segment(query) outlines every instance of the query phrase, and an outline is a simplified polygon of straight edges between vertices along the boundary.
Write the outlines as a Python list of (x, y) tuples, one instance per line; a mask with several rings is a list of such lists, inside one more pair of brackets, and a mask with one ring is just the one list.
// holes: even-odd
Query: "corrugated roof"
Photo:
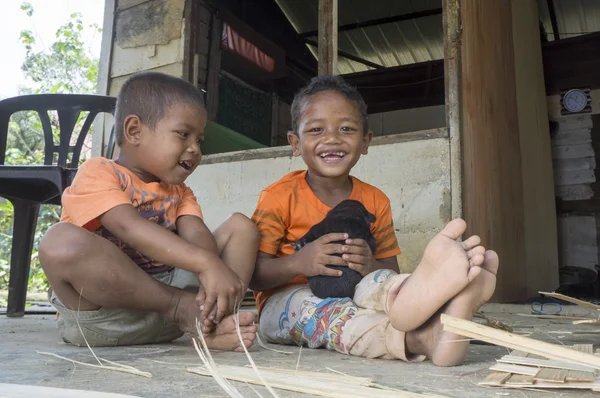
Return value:
[[(443, 59), (443, 43), (442, 14), (437, 14), (410, 20), (388, 23), (376, 26), (363, 27), (338, 33), (338, 46), (340, 50), (385, 67), (389, 67)], [(408, 14), (442, 8), (442, 0), (338, 0), (338, 25), (344, 25), (393, 16)], [(582, 34), (600, 31), (600, 0), (554, 0), (558, 26), (562, 38), (571, 37)], [(318, 30), (318, 0), (275, 0), (299, 34)], [(338, 73), (344, 74), (369, 70), (373, 68), (340, 56), (338, 60)], [(538, 0), (540, 16), (546, 32), (553, 33), (546, 0)], [(316, 57), (316, 48), (309, 45), (309, 48)], [(549, 34), (547, 39), (554, 40), (553, 34)], [(317, 36), (307, 38), (316, 42)]]
[[(554, 0), (554, 4), (559, 34), (561, 39), (574, 37), (584, 34), (600, 31), (600, 1), (596, 0)], [(548, 40), (551, 41), (555, 39), (550, 17), (547, 0), (538, 0), (540, 15), (542, 21), (545, 29), (548, 34)]]

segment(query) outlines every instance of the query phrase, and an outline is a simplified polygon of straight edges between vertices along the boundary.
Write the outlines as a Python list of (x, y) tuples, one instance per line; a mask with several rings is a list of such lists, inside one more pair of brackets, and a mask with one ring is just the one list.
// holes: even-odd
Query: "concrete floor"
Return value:
[[(57, 334), (54, 314), (36, 315), (29, 314), (22, 318), (10, 318), (0, 315), (0, 335), (4, 336), (0, 349), (0, 383), (10, 383), (119, 393), (142, 397), (222, 397), (226, 396), (213, 379), (188, 373), (185, 368), (202, 365), (186, 336), (170, 344), (113, 348), (95, 348), (95, 354), (102, 358), (130, 365), (153, 374), (151, 379), (115, 372), (93, 369), (36, 353), (36, 351), (47, 351), (84, 362), (95, 362), (86, 348), (72, 347), (61, 342)], [(432, 393), (450, 397), (516, 397), (573, 396), (582, 397), (595, 396), (591, 391), (577, 392), (559, 390), (542, 392), (489, 388), (476, 385), (489, 373), (488, 368), (499, 358), (507, 353), (507, 348), (488, 345), (472, 344), (463, 365), (451, 368), (437, 368), (429, 362), (414, 364), (385, 360), (369, 360), (345, 356), (324, 350), (303, 349), (298, 369), (317, 371), (332, 368), (352, 375), (373, 377), (377, 383), (416, 392)], [(489, 304), (482, 311), (489, 317), (512, 325), (517, 333), (533, 333), (530, 337), (560, 344), (575, 344), (594, 343), (599, 335), (574, 335), (548, 332), (586, 329), (585, 325), (573, 326), (571, 322), (540, 320), (517, 316), (518, 313), (530, 313), (529, 306), (503, 305)], [(295, 353), (286, 355), (265, 350), (256, 345), (250, 351), (257, 365), (292, 369), (297, 366), (299, 347), (276, 347)], [(244, 354), (225, 352), (213, 352), (216, 363), (244, 366), (248, 364)], [(582, 315), (591, 312), (575, 306), (565, 306), (562, 315)], [(256, 396), (245, 384), (235, 383), (245, 397)], [(278, 390), (281, 397), (308, 397), (308, 395)], [(255, 387), (265, 396), (269, 396), (263, 388)]]

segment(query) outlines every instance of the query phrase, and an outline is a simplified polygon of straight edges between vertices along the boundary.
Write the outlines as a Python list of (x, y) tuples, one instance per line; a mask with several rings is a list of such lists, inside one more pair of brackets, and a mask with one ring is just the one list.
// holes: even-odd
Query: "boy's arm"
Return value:
[(398, 274), (400, 272), (398, 263), (397, 258), (398, 257), (394, 256), (392, 257), (376, 260), (377, 264), (377, 268), (375, 269), (389, 269), (394, 271)]
[(330, 233), (308, 244), (298, 251), (293, 254), (279, 258), (263, 252), (259, 252), (257, 263), (251, 284), (252, 290), (267, 290), (281, 285), (289, 281), (298, 275), (312, 276), (316, 275), (337, 276), (341, 276), (342, 272), (338, 270), (327, 267), (327, 265), (331, 265), (346, 266), (346, 262), (340, 257), (335, 255), (341, 253), (341, 245), (335, 242), (347, 238), (347, 235), (343, 233)]
[[(202, 317), (218, 323), (227, 313), (231, 313), (239, 300), (245, 292), (243, 282), (230, 268), (225, 265), (218, 255), (211, 251), (188, 242), (175, 234), (140, 216), (132, 205), (119, 205), (99, 216), (100, 223), (119, 239), (135, 249), (157, 261), (196, 273), (199, 277), (200, 281), (206, 292)], [(217, 307), (216, 315), (212, 310)]]
[(191, 215), (185, 215), (178, 217), (176, 222), (177, 230), (177, 234), (183, 239), (188, 242), (211, 252), (217, 255), (219, 255), (217, 243), (212, 233), (205, 224), (199, 217)]
[[(187, 240), (140, 216), (133, 206), (123, 204), (110, 209), (99, 217), (101, 224), (114, 235), (123, 242), (147, 256), (159, 262), (167, 264), (199, 274), (203, 272), (208, 268), (214, 266), (219, 266), (222, 262), (217, 253), (209, 248), (202, 247)], [(197, 230), (193, 229), (188, 235), (196, 234)]]
[(279, 258), (269, 254), (259, 251), (255, 270), (250, 283), (250, 288), (253, 290), (262, 291), (274, 288), (282, 285), (300, 274), (296, 269), (295, 254)]

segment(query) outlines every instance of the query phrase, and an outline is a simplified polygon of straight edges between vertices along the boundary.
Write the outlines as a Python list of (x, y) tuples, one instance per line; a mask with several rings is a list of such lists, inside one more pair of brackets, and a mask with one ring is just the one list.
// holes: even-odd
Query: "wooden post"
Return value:
[[(446, 90), (451, 153), (455, 150), (453, 129), (459, 131), (462, 158), (451, 155), (452, 188), (455, 189), (456, 159), (462, 162), (462, 189), (463, 213), (468, 225), (467, 235), (477, 234), (482, 237), (483, 245), (497, 251), (500, 257), (500, 267), (496, 292), (492, 300), (503, 302), (521, 300), (536, 296), (539, 290), (555, 290), (559, 285), (556, 217), (547, 103), (543, 75), (541, 43), (538, 30), (539, 17), (535, 0), (460, 0), (460, 8), (453, 7), (457, 0), (444, 0), (445, 13), (444, 18), (446, 36)], [(457, 19), (452, 13), (460, 9), (462, 36), (450, 24)], [(460, 73), (454, 70), (458, 61)], [(458, 54), (453, 52), (458, 42)]]
[(462, 118), (461, 111), (461, 74), (460, 45), (461, 41), (460, 0), (443, 0), (444, 59), (444, 75), (445, 89), (446, 121), (450, 142), (450, 169), (451, 191), (451, 212), (452, 218), (463, 218), (462, 199), (462, 164), (461, 141)]
[[(463, 200), (463, 212), (468, 225), (467, 234), (480, 234), (484, 246), (496, 250), (500, 256), (500, 267), (494, 301), (502, 302), (525, 299), (527, 295), (527, 277), (525, 252), (523, 188), (514, 52), (513, 47), (512, 12), (511, 3), (504, 0), (461, 0), (462, 44), (461, 52), (462, 152), (463, 176), (462, 184)], [(527, 36), (518, 40), (530, 40)]]
[(557, 222), (554, 187), (554, 178), (549, 128), (547, 102), (544, 78), (541, 40), (538, 26), (539, 16), (536, 0), (512, 0), (512, 27), (518, 114), (522, 172), (524, 217), (525, 259), (527, 286), (527, 297), (535, 297), (540, 290), (554, 290), (559, 286)]
[[(114, 33), (114, 26), (116, 10), (116, 0), (105, 0), (103, 29), (100, 60), (98, 70), (97, 88), (96, 93), (100, 95), (108, 95), (110, 83), (110, 76), (112, 57), (112, 44)], [(107, 120), (106, 114), (102, 113), (95, 120), (93, 125), (94, 133), (92, 136), (92, 156), (102, 156), (106, 154), (106, 145), (109, 141), (112, 123), (112, 120)]]
[(319, 0), (319, 17), (318, 40), (318, 75), (324, 75), (328, 74), (332, 75), (337, 73), (338, 39), (338, 0)]
[(211, 16), (210, 39), (208, 59), (207, 84), (206, 83), (207, 91), (207, 107), (208, 119), (212, 121), (216, 120), (218, 109), (219, 87), (219, 74), (221, 67), (221, 50), (222, 31), (223, 27), (222, 22), (218, 16), (213, 13)]

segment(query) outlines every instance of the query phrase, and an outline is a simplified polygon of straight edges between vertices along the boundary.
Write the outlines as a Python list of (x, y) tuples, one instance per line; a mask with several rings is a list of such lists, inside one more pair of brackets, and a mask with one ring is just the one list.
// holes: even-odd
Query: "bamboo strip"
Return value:
[(583, 324), (594, 325), (600, 325), (600, 320), (598, 319), (586, 319), (584, 320), (574, 320), (573, 323), (575, 325)]
[(490, 368), (490, 370), (498, 372), (503, 372), (517, 374), (532, 376), (536, 376), (540, 369), (535, 367), (503, 363), (498, 363)]
[(497, 360), (499, 363), (514, 364), (526, 366), (532, 366), (544, 368), (564, 369), (569, 370), (579, 370), (583, 371), (594, 372), (594, 368), (570, 363), (562, 361), (539, 359), (527, 357), (528, 358), (505, 356)]
[(576, 344), (571, 347), (575, 350), (589, 354), (593, 354), (593, 344)]
[(556, 293), (545, 292), (539, 291), (538, 293), (548, 297), (556, 298), (558, 299), (576, 304), (583, 308), (593, 309), (600, 310), (600, 306), (592, 303), (567, 296), (562, 294)]
[(569, 370), (561, 369), (542, 368), (534, 378), (536, 381), (549, 382), (560, 383), (564, 383)]
[[(563, 383), (541, 382), (536, 382), (534, 385), (526, 386), (530, 389), (574, 389), (579, 390), (583, 389), (590, 390), (600, 390), (600, 378), (596, 377), (593, 382), (575, 382)], [(517, 388), (521, 389), (525, 386), (521, 385), (512, 385), (505, 383), (500, 384), (486, 383), (485, 385), (489, 386), (507, 388)], [(480, 385), (484, 385), (481, 381)]]
[(544, 342), (496, 329), (487, 327), (470, 321), (453, 317), (446, 314), (441, 314), (441, 322), (446, 330), (467, 337), (477, 339), (501, 346), (519, 350), (553, 359), (560, 360), (600, 369), (600, 357), (580, 352), (561, 346)]
[(153, 377), (151, 373), (141, 371), (126, 365), (114, 366), (96, 365), (82, 362), (68, 358), (52, 353), (47, 352), (35, 351), (39, 354), (44, 355), (51, 356), (84, 366), (85, 366), (107, 370), (123, 372), (145, 377), (149, 378)]
[(529, 386), (534, 384), (534, 380), (533, 376), (516, 374), (512, 374), (509, 379), (505, 381), (504, 385), (523, 386)]
[(136, 396), (88, 390), (73, 389), (28, 385), (16, 384), (0, 383), (0, 397), (10, 397), (31, 398), (35, 397), (54, 398), (78, 398), (82, 397), (91, 398), (140, 398)]
[(262, 382), (262, 385), (267, 388), (267, 390), (271, 393), (274, 398), (280, 398), (277, 394), (270, 385), (270, 384), (265, 381), (261, 374), (256, 367), (256, 365), (253, 359), (249, 353), (244, 343), (243, 338), (241, 334), (239, 318), (239, 305), (234, 317), (236, 327), (236, 331), (240, 342), (243, 349), (255, 373), (259, 378)]
[(478, 384), (485, 385), (501, 385), (507, 380), (511, 377), (511, 374), (509, 373), (493, 371), (481, 382)]
[(256, 333), (256, 338), (258, 343), (260, 347), (269, 351), (280, 353), (282, 354), (289, 355), (293, 354), (293, 352), (280, 350), (268, 347), (262, 340), (260, 337), (259, 333)]
[(517, 316), (535, 318), (539, 319), (556, 320), (566, 320), (581, 321), (585, 321), (590, 320), (590, 317), (573, 316), (555, 315), (533, 314), (518, 313)]
[[(280, 368), (276, 368), (260, 366), (257, 366), (257, 369), (261, 370), (272, 371), (280, 373), (296, 375), (304, 375), (308, 377), (319, 378), (325, 380), (331, 380), (331, 373), (323, 372), (317, 372), (300, 370)], [(340, 377), (339, 381), (343, 381), (354, 385), (358, 385), (369, 386), (373, 384), (373, 379), (370, 377), (362, 377), (349, 375), (332, 369), (327, 369), (336, 374), (336, 375)]]
[(594, 373), (592, 372), (581, 371), (569, 370), (566, 377), (566, 382), (593, 382), (595, 377)]
[[(280, 372), (273, 368), (261, 371), (262, 376), (273, 388), (332, 398), (389, 398), (406, 397), (410, 398), (439, 397), (439, 395), (423, 394), (399, 390), (395, 391), (385, 390), (364, 386), (349, 384), (347, 377), (331, 373), (328, 380), (323, 380), (316, 376), (321, 374), (316, 372), (313, 376), (308, 372), (301, 372), (294, 374), (287, 372)], [(218, 372), (226, 379), (262, 385), (262, 383), (250, 368), (224, 365), (219, 365)], [(210, 372), (201, 368), (188, 368), (187, 372), (210, 377)]]
[(529, 354), (523, 351), (515, 350), (513, 350), (510, 354), (511, 356), (518, 357), (528, 357)]

